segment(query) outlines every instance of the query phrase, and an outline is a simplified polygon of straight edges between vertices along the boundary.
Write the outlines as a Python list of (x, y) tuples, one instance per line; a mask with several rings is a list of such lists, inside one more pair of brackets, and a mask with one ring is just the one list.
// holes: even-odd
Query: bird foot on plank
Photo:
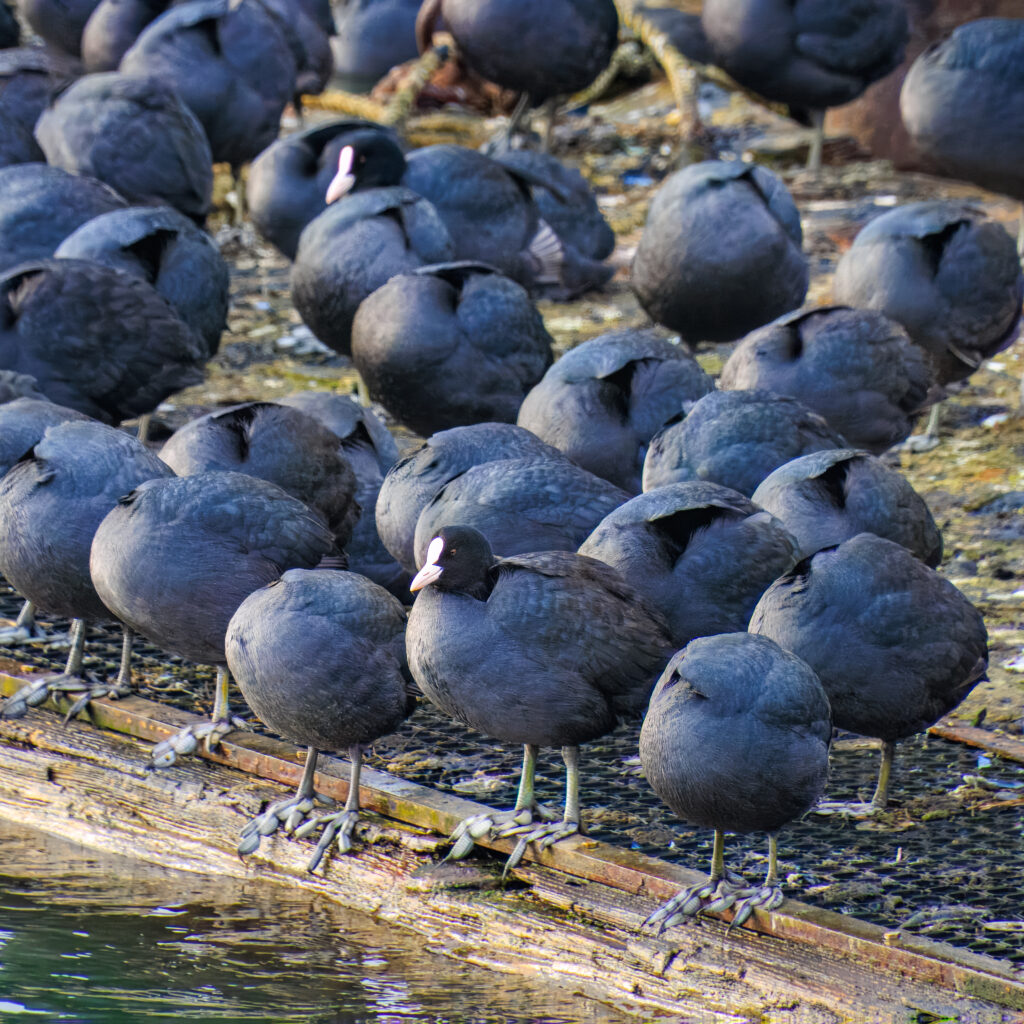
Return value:
[(345, 854), (350, 851), (359, 814), (358, 810), (345, 809), (340, 812), (322, 816), (309, 820), (294, 832), (296, 838), (302, 838), (310, 834), (322, 825), (324, 829), (311, 858), (307, 865), (307, 872), (313, 873), (333, 844), (339, 854)]
[(729, 925), (729, 929), (741, 927), (749, 918), (754, 910), (758, 908), (767, 912), (775, 909), (783, 902), (783, 894), (778, 885), (766, 884), (757, 888), (753, 894), (736, 903), (733, 918)]
[(537, 842), (541, 850), (547, 848), (560, 840), (579, 833), (581, 828), (578, 822), (564, 820), (556, 822), (552, 822), (540, 825), (521, 835), (506, 864), (503, 873), (503, 878), (520, 863), (529, 843)]
[(311, 796), (292, 795), (275, 801), (268, 805), (262, 813), (251, 820), (242, 829), (237, 852), (243, 858), (257, 849), (263, 837), (270, 836), (282, 828), (286, 833), (304, 835), (313, 828), (306, 829), (310, 822), (308, 817), (317, 802), (324, 804), (331, 803), (325, 798), (315, 794)]
[(46, 632), (37, 623), (31, 626), (15, 625), (0, 627), (0, 645), (43, 644), (66, 645), (70, 642), (66, 631)]
[(548, 822), (558, 820), (558, 811), (544, 805), (534, 804), (528, 807), (506, 811), (494, 811), (472, 816), (461, 821), (450, 837), (454, 845), (445, 860), (457, 860), (466, 857), (473, 849), (477, 841), (486, 837), (502, 838), (520, 834), (533, 829), (538, 820)]
[(708, 880), (683, 890), (646, 919), (640, 927), (653, 929), (657, 935), (691, 917), (695, 917), (704, 912), (720, 912), (726, 910), (738, 900), (753, 897), (757, 890), (748, 886), (742, 877), (732, 872), (727, 872), (725, 878)]
[(857, 820), (872, 817), (885, 809), (871, 802), (854, 802), (822, 801), (813, 808), (811, 813), (823, 816), (837, 816)]
[(160, 768), (168, 767), (174, 764), (178, 755), (187, 755), (193, 753), (201, 740), (205, 741), (207, 751), (216, 747), (224, 736), (237, 729), (243, 729), (248, 727), (244, 720), (232, 716), (230, 718), (189, 725), (167, 739), (156, 744), (153, 749), (151, 762), (153, 767)]

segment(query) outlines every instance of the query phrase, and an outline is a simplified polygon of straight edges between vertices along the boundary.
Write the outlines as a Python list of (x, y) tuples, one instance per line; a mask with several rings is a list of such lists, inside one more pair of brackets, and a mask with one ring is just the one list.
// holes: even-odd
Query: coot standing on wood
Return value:
[[(771, 911), (783, 900), (777, 877), (777, 830), (815, 805), (826, 784), (832, 727), (828, 701), (820, 681), (806, 663), (765, 637), (745, 633), (733, 633), (696, 639), (672, 658), (655, 688), (640, 736), (640, 756), (648, 782), (665, 803), (686, 822), (716, 830), (709, 881), (683, 891), (644, 922), (660, 932), (701, 911), (721, 911), (737, 904), (732, 925), (741, 926), (756, 906)], [(724, 869), (724, 832), (768, 831), (770, 835), (768, 872), (763, 886), (751, 888), (739, 877)]]
[[(642, 712), (656, 678), (672, 649), (663, 620), (618, 573), (598, 561), (568, 552), (540, 552), (496, 560), (484, 537), (470, 527), (449, 526), (430, 542), (426, 562), (410, 586), (419, 592), (406, 628), (409, 668), (424, 694), (446, 714), (499, 741), (524, 745), (524, 764), (515, 809), (468, 818), (455, 830), (452, 857), (466, 856), (483, 835), (520, 836), (505, 871), (515, 866), (532, 840), (546, 846), (581, 830), (577, 747), (610, 731), (622, 716)], [(561, 746), (567, 770), (565, 808), (562, 821), (554, 821), (534, 800), (534, 769), (538, 746)]]

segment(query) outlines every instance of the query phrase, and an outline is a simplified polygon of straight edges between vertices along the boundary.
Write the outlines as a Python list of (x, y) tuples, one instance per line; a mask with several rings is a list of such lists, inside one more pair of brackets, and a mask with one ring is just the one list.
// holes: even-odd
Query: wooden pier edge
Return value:
[[(303, 769), (294, 747), (256, 734), (233, 732), (205, 762), (193, 758), (162, 772), (148, 768), (148, 746), (198, 718), (167, 706), (134, 697), (93, 702), (94, 723), (120, 737), (75, 722), (63, 729), (54, 713), (35, 710), (19, 721), (0, 720), (0, 815), (92, 845), (186, 870), (260, 877), (308, 888), (426, 935), (429, 948), (500, 970), (536, 973), (637, 1014), (670, 1013), (695, 1022), (744, 1021), (775, 1006), (772, 1021), (907, 1020), (914, 1010), (967, 1022), (1023, 1021), (1024, 980), (1008, 963), (789, 900), (773, 913), (757, 913), (748, 927), (728, 931), (721, 920), (687, 924), (658, 937), (638, 931), (639, 923), (658, 905), (702, 874), (581, 836), (567, 840), (525, 862), (515, 873), (528, 890), (496, 890), (492, 865), (438, 871), (432, 867), (448, 833), (461, 818), (484, 809), (481, 805), (365, 768), (360, 793), (362, 806), (399, 826), (369, 816), (368, 833), (381, 841), (358, 845), (351, 857), (334, 857), (321, 878), (304, 872), (311, 846), (276, 836), (243, 865), (234, 853), (239, 827), (280, 791), (266, 781), (293, 788)], [(322, 757), (316, 788), (339, 801), (347, 796), (347, 763)], [(8, 695), (32, 678), (0, 672), (0, 691)], [(512, 845), (504, 840), (493, 847), (505, 853)]]

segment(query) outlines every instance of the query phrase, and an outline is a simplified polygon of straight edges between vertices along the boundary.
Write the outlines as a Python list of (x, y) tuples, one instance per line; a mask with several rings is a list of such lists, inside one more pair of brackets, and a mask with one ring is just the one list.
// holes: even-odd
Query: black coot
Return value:
[(38, 47), (19, 47), (0, 51), (0, 111), (18, 121), (31, 134), (40, 114), (48, 106), (53, 95), (76, 79), (81, 73), (81, 67), (77, 61), (56, 51)]
[(86, 22), (81, 41), (81, 57), (85, 71), (91, 74), (116, 70), (125, 54), (145, 28), (171, 6), (171, 0), (100, 0)]
[(207, 354), (201, 341), (151, 285), (126, 272), (86, 260), (59, 259), (24, 262), (0, 276), (0, 366), (33, 375), (48, 398), (111, 424), (150, 412), (171, 393), (202, 381)]
[(335, 14), (337, 32), (331, 42), (336, 72), (348, 90), (360, 92), (370, 89), (392, 68), (416, 57), (417, 49), (415, 26), (421, 0), (349, 0)]
[(0, 168), (19, 164), (45, 161), (45, 156), (31, 130), (25, 127), (21, 121), (4, 107), (0, 107)]
[[(450, 526), (429, 543), (427, 561), (410, 586), (419, 593), (409, 616), (406, 640), (410, 671), (424, 694), (444, 712), (473, 729), (502, 742), (524, 745), (526, 755), (515, 809), (466, 819), (455, 831), (452, 857), (465, 856), (482, 835), (520, 836), (506, 869), (514, 867), (532, 840), (546, 846), (580, 830), (578, 746), (610, 731), (621, 717), (643, 712), (654, 682), (672, 650), (663, 620), (619, 574), (601, 562), (568, 552), (539, 552), (496, 561), (483, 535), (471, 528)], [(561, 746), (567, 770), (565, 810), (561, 821), (554, 821), (534, 800), (534, 769), (538, 746)]]
[(987, 666), (987, 635), (982, 616), (955, 586), (924, 565), (898, 544), (865, 532), (837, 546), (822, 549), (768, 589), (752, 615), (749, 630), (767, 636), (805, 660), (818, 675), (831, 703), (835, 726), (883, 740), (883, 760), (876, 791), (867, 811), (884, 809), (895, 742), (926, 729), (959, 704), (984, 674)]
[(432, 436), (416, 449), (396, 462), (388, 472), (381, 486), (376, 506), (376, 522), (380, 537), (386, 548), (405, 569), (414, 573), (422, 562), (418, 562), (415, 553), (415, 538), (418, 519), (423, 510), (444, 486), (472, 468), (492, 461), (536, 456), (556, 460), (560, 454), (529, 431), (511, 424), (485, 423), (443, 431)]
[[(905, 78), (900, 95), (902, 120), (915, 146), (944, 174), (966, 180), (1024, 201), (1024, 18), (984, 18), (961, 25), (945, 40), (928, 48), (916, 58)], [(1024, 219), (1022, 215), (1018, 247), (1024, 252)]]
[(132, 207), (94, 217), (68, 236), (53, 254), (60, 259), (86, 259), (119, 269), (147, 281), (167, 300), (203, 343), (208, 357), (215, 355), (226, 327), (229, 298), (229, 273), (227, 264), (211, 237), (173, 209), (165, 207)]
[(59, 168), (30, 163), (0, 169), (0, 273), (23, 261), (48, 258), (65, 238), (88, 220), (105, 213), (127, 207), (126, 201), (108, 186), (92, 178), (69, 173)]
[(798, 558), (805, 558), (822, 548), (840, 543), (864, 531), (869, 531), (903, 545), (928, 566), (938, 566), (942, 556), (942, 538), (927, 505), (901, 474), (867, 452), (842, 448), (815, 452), (790, 461), (772, 472), (754, 491), (752, 500), (782, 521), (798, 542)]
[(235, 172), (276, 139), (283, 110), (294, 94), (296, 66), (289, 44), (274, 15), (257, 0), (190, 0), (165, 12), (149, 25), (125, 54), (118, 69), (126, 74), (155, 77), (170, 85), (198, 118), (207, 135), (214, 161), (227, 161)]
[(211, 747), (235, 726), (229, 713), (224, 639), (228, 623), (239, 605), (253, 591), (278, 578), (288, 568), (314, 568), (324, 556), (336, 554), (333, 536), (317, 514), (275, 485), (242, 473), (214, 472), (147, 482), (122, 497), (95, 532), (89, 566), (96, 591), (107, 608), (129, 627), (163, 649), (198, 663), (217, 665), (216, 699), (211, 721), (189, 727), (153, 748), (154, 765), (172, 764), (177, 754), (191, 752), (203, 737)]
[(21, 689), (4, 705), (3, 715), (16, 718), (52, 692), (83, 693), (68, 712), (68, 718), (86, 706), (94, 696), (126, 693), (130, 688), (130, 632), (126, 626), (121, 668), (114, 683), (94, 685), (82, 679), (82, 661), (87, 622), (107, 621), (111, 617), (92, 584), (89, 568), (90, 547), (99, 524), (122, 496), (147, 480), (173, 476), (169, 468), (132, 436), (100, 423), (72, 419), (47, 428), (41, 440), (8, 471), (0, 483), (0, 572), (34, 606), (50, 614), (73, 619), (70, 653), (63, 676), (42, 678)]
[(749, 497), (772, 471), (790, 460), (815, 451), (843, 447), (844, 441), (823, 418), (793, 399), (760, 390), (713, 391), (697, 401), (684, 416), (664, 428), (652, 438), (644, 461), (642, 482), (645, 492), (670, 483), (703, 480), (731, 488)]
[(668, 620), (673, 644), (679, 649), (696, 637), (742, 631), (763, 591), (796, 563), (796, 542), (780, 521), (737, 492), (713, 483), (691, 482), (663, 486), (634, 498), (609, 513), (579, 548), (579, 553), (607, 563), (633, 584)]
[(361, 119), (343, 119), (312, 127), (277, 140), (254, 159), (249, 172), (247, 194), (252, 220), (260, 234), (291, 260), (295, 258), (300, 234), (305, 226), (328, 207), (328, 188), (338, 175), (340, 155), (347, 145), (352, 147), (352, 173), (358, 173), (361, 189), (398, 184), (405, 169), (405, 158), (397, 136), (389, 129)]
[[(660, 932), (701, 911), (722, 911), (737, 903), (732, 924), (739, 927), (756, 907), (771, 911), (783, 901), (777, 878), (777, 830), (814, 806), (826, 786), (832, 726), (828, 700), (817, 676), (805, 662), (762, 636), (734, 633), (696, 639), (672, 659), (654, 690), (640, 736), (640, 756), (648, 782), (661, 799), (687, 823), (716, 830), (711, 872), (707, 882), (683, 891), (644, 922)], [(752, 888), (724, 867), (724, 832), (767, 831), (770, 835), (768, 873), (763, 886)]]
[(493, 552), (503, 557), (536, 551), (559, 550), (574, 551), (605, 517), (629, 499), (630, 494), (554, 452), (548, 455), (497, 458), (471, 467), (441, 486), (421, 511), (416, 523), (415, 542), (416, 566), (423, 565), (430, 540), (445, 526), (456, 524), (474, 527), (485, 536)]
[[(333, 843), (342, 854), (349, 850), (358, 816), (360, 772), (364, 746), (395, 730), (415, 707), (408, 682), (404, 642), (406, 615), (400, 603), (389, 593), (358, 574), (343, 571), (293, 569), (246, 597), (229, 621), (225, 641), (227, 664), (257, 718), (285, 739), (308, 747), (304, 774), (295, 796), (273, 802), (243, 830), (238, 853), (247, 855), (280, 826), (303, 837), (323, 825), (323, 833), (307, 869), (312, 872)], [(316, 766), (320, 750), (347, 750), (351, 763), (348, 798), (343, 811), (318, 815), (305, 822), (314, 806)]]
[(351, 539), (345, 549), (350, 569), (363, 575), (388, 590), (402, 602), (411, 603), (408, 588), (410, 576), (387, 551), (378, 535), (375, 518), (375, 507), (384, 476), (398, 459), (398, 448), (392, 436), (376, 414), (349, 396), (326, 392), (306, 391), (278, 399), (278, 404), (290, 406), (316, 419), (338, 437), (341, 453), (351, 466), (357, 479), (356, 500), (362, 510)]
[(395, 275), (412, 271), (426, 264), (446, 262), (455, 255), (451, 239), (436, 209), (427, 201), (404, 187), (378, 188), (345, 197), (333, 203), (303, 229), (291, 274), (292, 299), (303, 320), (320, 340), (343, 355), (350, 355), (352, 323), (360, 303)]
[(807, 290), (810, 270), (803, 254), (799, 212), (780, 178), (764, 168), (739, 162), (708, 161), (692, 165), (667, 177), (654, 196), (632, 266), (631, 284), (642, 306), (655, 321), (679, 332), (686, 342), (733, 340), (801, 305)]
[(355, 499), (356, 479), (353, 470), (340, 451), (336, 435), (316, 419), (300, 410), (267, 402), (250, 402), (202, 416), (184, 425), (169, 438), (160, 451), (160, 458), (182, 477), (214, 471), (241, 472), (275, 484), (319, 514), (333, 534), (338, 549), (346, 547), (361, 511)]
[(572, 349), (558, 360), (524, 399), (516, 422), (563, 452), (572, 461), (635, 495), (641, 488), (641, 473), (649, 442), (655, 433), (692, 403), (713, 390), (714, 383), (686, 350), (649, 331), (623, 330), (599, 336)]
[(31, 28), (50, 47), (65, 55), (76, 58), (80, 56), (82, 35), (84, 27), (99, 0), (17, 0), (18, 11)]
[(489, 421), (514, 422), (524, 398), (550, 365), (552, 340), (524, 287), (484, 265), (464, 262), (425, 266), (411, 273), (396, 275), (361, 302), (352, 325), (352, 359), (372, 399), (380, 403), (398, 422), (424, 437), (457, 426)]
[(701, 22), (717, 63), (736, 80), (769, 99), (786, 104), (801, 118), (808, 117), (817, 129), (807, 165), (815, 171), (820, 166), (825, 108), (846, 104), (859, 97), (871, 83), (889, 74), (901, 63), (909, 34), (906, 9), (903, 0), (866, 0), (853, 4), (821, 0), (704, 0)]
[(110, 73), (87, 75), (58, 96), (37, 122), (36, 135), (50, 165), (103, 181), (133, 204), (170, 205), (202, 225), (210, 209), (213, 181), (211, 152), (204, 131), (195, 115), (163, 80)]
[(822, 416), (850, 445), (879, 454), (907, 438), (923, 408), (936, 397), (931, 362), (898, 323), (874, 311), (843, 306), (827, 306), (790, 314), (751, 333), (736, 346), (723, 368), (718, 386), (724, 389), (761, 389), (793, 398)]

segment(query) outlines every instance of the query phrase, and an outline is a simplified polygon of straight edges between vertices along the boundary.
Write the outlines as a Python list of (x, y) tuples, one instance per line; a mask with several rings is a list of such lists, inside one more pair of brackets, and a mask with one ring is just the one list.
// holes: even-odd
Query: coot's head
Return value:
[(429, 543), (424, 565), (411, 581), (410, 590), (414, 592), (432, 584), (443, 590), (474, 593), (486, 585), (490, 569), (495, 561), (491, 547), (484, 535), (474, 528), (465, 526), (450, 526), (442, 529)]
[(337, 173), (328, 187), (325, 198), (328, 205), (353, 191), (396, 185), (401, 181), (406, 165), (404, 154), (391, 134), (371, 129), (362, 129), (345, 134), (346, 143), (339, 152)]

